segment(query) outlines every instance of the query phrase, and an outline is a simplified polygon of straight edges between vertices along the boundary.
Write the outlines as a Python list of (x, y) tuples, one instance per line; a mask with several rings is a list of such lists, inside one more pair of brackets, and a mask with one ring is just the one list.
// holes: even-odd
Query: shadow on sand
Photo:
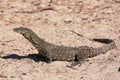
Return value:
[(0, 58), (5, 59), (18, 59), (19, 60), (24, 58), (28, 58), (34, 60), (36, 62), (43, 61), (44, 62), (48, 62), (46, 61), (47, 59), (45, 57), (41, 56), (38, 54), (30, 54), (26, 56), (20, 56), (16, 54), (12, 54), (10, 55), (9, 55), (1, 57)]

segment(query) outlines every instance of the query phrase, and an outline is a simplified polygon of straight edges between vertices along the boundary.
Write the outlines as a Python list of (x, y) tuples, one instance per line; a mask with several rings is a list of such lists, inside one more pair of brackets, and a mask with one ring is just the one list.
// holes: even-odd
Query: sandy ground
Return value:
[[(6, 57), (4, 59), (0, 58), (0, 80), (120, 80), (120, 73), (118, 70), (120, 66), (120, 0), (0, 0), (0, 57)], [(27, 27), (31, 29), (42, 38), (45, 40), (54, 44), (70, 46), (88, 46), (97, 47), (103, 45), (103, 44), (98, 43), (90, 41), (71, 32), (68, 30), (72, 30), (85, 36), (89, 38), (107, 38), (114, 39), (118, 48), (109, 51), (105, 54), (102, 54), (95, 57), (89, 59), (83, 63), (79, 66), (75, 66), (74, 69), (72, 69), (65, 66), (70, 64), (70, 62), (64, 61), (55, 61), (49, 64), (46, 63), (42, 61), (38, 61), (39, 59), (40, 58), (35, 55), (31, 55), (33, 54), (37, 54), (38, 53), (36, 49), (22, 36), (21, 35), (14, 32), (13, 33), (13, 28), (20, 27), (20, 26)]]

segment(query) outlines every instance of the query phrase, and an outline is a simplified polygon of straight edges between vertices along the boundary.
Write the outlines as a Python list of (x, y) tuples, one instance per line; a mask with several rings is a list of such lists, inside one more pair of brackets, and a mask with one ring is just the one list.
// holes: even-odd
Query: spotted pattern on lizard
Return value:
[(13, 31), (19, 33), (25, 37), (39, 52), (39, 54), (45, 57), (47, 58), (45, 59), (49, 59), (46, 61), (50, 62), (54, 60), (67, 61), (73, 61), (71, 65), (72, 66), (74, 66), (80, 63), (80, 62), (86, 60), (84, 59), (90, 58), (96, 56), (100, 54), (102, 54), (106, 52), (111, 49), (115, 48), (116, 46), (114, 41), (110, 39), (92, 39), (93, 41), (102, 42), (100, 43), (105, 43), (105, 45), (95, 48), (86, 46), (70, 47), (69, 46), (57, 45), (47, 42), (38, 36), (30, 29), (24, 27), (20, 27), (18, 28), (14, 28)]

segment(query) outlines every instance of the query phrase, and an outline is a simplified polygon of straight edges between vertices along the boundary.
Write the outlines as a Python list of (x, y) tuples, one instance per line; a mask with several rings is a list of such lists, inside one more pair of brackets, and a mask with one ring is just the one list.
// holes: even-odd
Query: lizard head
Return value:
[(32, 31), (29, 29), (24, 27), (20, 27), (18, 28), (14, 28), (13, 31), (19, 33), (23, 35), (24, 34), (30, 33)]
[(13, 31), (19, 33), (25, 37), (29, 39), (31, 34), (33, 33), (32, 30), (29, 29), (24, 27), (20, 27), (18, 28), (14, 28)]

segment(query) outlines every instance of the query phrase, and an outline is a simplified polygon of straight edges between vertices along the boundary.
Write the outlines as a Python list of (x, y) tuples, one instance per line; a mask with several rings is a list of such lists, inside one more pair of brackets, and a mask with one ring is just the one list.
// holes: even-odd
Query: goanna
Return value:
[(55, 60), (66, 61), (73, 61), (71, 65), (70, 65), (71, 67), (76, 65), (80, 63), (80, 62), (86, 60), (84, 59), (90, 58), (96, 56), (100, 54), (102, 54), (106, 52), (111, 49), (115, 48), (116, 46), (114, 41), (110, 39), (92, 39), (93, 41), (102, 42), (100, 43), (105, 43), (105, 45), (95, 48), (86, 46), (72, 47), (60, 45), (56, 45), (45, 41), (45, 40), (42, 39), (38, 36), (30, 29), (24, 27), (20, 27), (18, 28), (14, 28), (13, 31), (19, 33), (25, 37), (39, 52), (39, 54), (45, 57), (46, 57), (47, 61), (50, 62)]

